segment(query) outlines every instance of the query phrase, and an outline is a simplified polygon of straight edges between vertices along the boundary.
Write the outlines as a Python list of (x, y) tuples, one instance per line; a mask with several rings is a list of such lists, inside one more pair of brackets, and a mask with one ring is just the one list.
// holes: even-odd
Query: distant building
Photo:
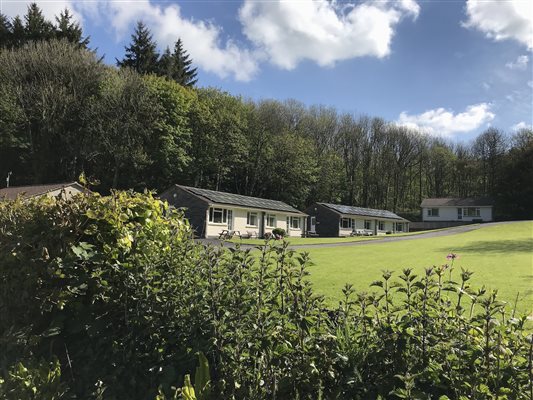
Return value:
[(0, 200), (13, 200), (19, 197), (26, 199), (34, 197), (45, 196), (54, 197), (62, 194), (65, 198), (69, 198), (76, 194), (89, 191), (77, 182), (70, 182), (68, 183), (46, 184), (41, 185), (21, 186), (4, 188), (0, 189)]
[(178, 185), (174, 185), (161, 194), (160, 198), (176, 208), (183, 208), (185, 216), (195, 231), (196, 236), (204, 238), (219, 237), (223, 231), (236, 232), (242, 236), (255, 237), (262, 237), (276, 228), (281, 228), (285, 230), (288, 236), (303, 236), (306, 214), (281, 201), (265, 199), (223, 192)]
[(422, 220), (425, 222), (460, 222), (464, 223), (477, 222), (485, 222), (494, 221), (493, 212), (494, 200), (488, 197), (477, 197), (475, 198), (431, 198), (423, 200), (421, 204), (422, 214)]
[(409, 221), (389, 211), (334, 204), (324, 203), (313, 203), (305, 210), (308, 215), (308, 233), (317, 235), (323, 237), (334, 237), (356, 235), (377, 235), (389, 233), (409, 232)]

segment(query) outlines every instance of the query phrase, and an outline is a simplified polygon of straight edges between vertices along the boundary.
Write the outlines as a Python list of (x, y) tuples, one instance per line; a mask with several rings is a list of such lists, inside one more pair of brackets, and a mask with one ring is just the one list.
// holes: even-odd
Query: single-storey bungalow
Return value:
[(0, 200), (13, 200), (19, 197), (26, 199), (43, 196), (55, 197), (61, 195), (68, 199), (75, 195), (75, 194), (87, 192), (86, 188), (76, 182), (70, 182), (66, 183), (47, 184), (24, 186), (10, 187), (0, 189)]
[(493, 210), (494, 202), (492, 198), (486, 197), (477, 197), (475, 198), (430, 198), (423, 200), (421, 204), (422, 214), (422, 220), (425, 222), (484, 222), (493, 221)]
[(356, 234), (367, 235), (377, 235), (389, 233), (409, 232), (409, 221), (389, 211), (318, 202), (313, 204), (306, 209), (308, 216), (308, 230), (309, 234), (316, 234), (323, 237), (331, 237), (348, 236)]
[(276, 228), (283, 228), (288, 236), (300, 236), (304, 234), (306, 214), (281, 201), (265, 199), (217, 191), (184, 186), (175, 184), (159, 196), (173, 207), (184, 209), (184, 214), (195, 231), (195, 235), (202, 238), (208, 238), (219, 237), (222, 232), (227, 231), (250, 237), (262, 237)]

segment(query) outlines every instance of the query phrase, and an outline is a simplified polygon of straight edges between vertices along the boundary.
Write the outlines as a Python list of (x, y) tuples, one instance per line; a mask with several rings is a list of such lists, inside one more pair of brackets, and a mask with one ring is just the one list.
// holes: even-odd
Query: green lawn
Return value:
[(313, 281), (316, 291), (325, 295), (332, 304), (336, 302), (345, 283), (352, 283), (357, 290), (368, 290), (371, 282), (380, 278), (382, 270), (387, 269), (398, 272), (403, 268), (411, 267), (421, 274), (424, 267), (448, 263), (445, 256), (452, 251), (461, 257), (454, 262), (456, 276), (461, 266), (474, 272), (471, 282), (473, 287), (485, 286), (491, 289), (498, 289), (501, 299), (513, 303), (518, 292), (519, 294), (518, 310), (530, 314), (533, 310), (533, 221), (498, 226), (484, 227), (474, 231), (441, 237), (389, 243), (380, 243), (358, 246), (323, 248), (309, 248), (304, 250), (309, 252), (315, 265), (309, 268), (311, 281)]

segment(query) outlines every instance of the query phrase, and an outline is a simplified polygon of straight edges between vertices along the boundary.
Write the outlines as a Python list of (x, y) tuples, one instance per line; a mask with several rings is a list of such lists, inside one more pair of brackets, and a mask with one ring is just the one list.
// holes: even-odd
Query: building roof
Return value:
[(350, 215), (357, 215), (378, 218), (394, 219), (395, 220), (408, 221), (401, 217), (390, 211), (366, 208), (351, 206), (334, 204), (326, 203), (318, 203), (331, 209), (341, 214)]
[(494, 206), (494, 200), (489, 197), (474, 197), (472, 198), (432, 198), (424, 199), (421, 204), (421, 207), (445, 207), (468, 206)]
[(294, 213), (305, 215), (305, 214), (291, 206), (281, 201), (259, 198), (224, 192), (210, 190), (178, 185), (175, 185), (195, 195), (203, 198), (212, 203), (240, 206), (250, 208), (264, 209), (276, 211), (280, 211)]
[(28, 198), (43, 195), (52, 191), (59, 190), (71, 186), (75, 186), (81, 191), (86, 190), (80, 185), (76, 182), (68, 182), (66, 183), (45, 184), (39, 185), (22, 186), (5, 188), (0, 189), (0, 199), (4, 199), (13, 200), (20, 196), (23, 198)]

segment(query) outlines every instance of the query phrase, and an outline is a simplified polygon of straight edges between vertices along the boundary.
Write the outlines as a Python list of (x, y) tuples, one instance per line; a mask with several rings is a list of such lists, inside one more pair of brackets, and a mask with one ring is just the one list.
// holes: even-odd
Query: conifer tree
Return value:
[(73, 16), (66, 7), (65, 10), (60, 12), (59, 16), (56, 16), (56, 26), (55, 35), (57, 39), (65, 39), (72, 43), (76, 43), (82, 48), (87, 48), (89, 41), (89, 37), (83, 38), (83, 33), (79, 23), (73, 20)]
[(126, 52), (125, 57), (121, 60), (117, 60), (117, 66), (124, 68), (130, 68), (141, 74), (157, 73), (159, 68), (158, 61), (159, 56), (156, 50), (156, 45), (149, 30), (142, 21), (138, 21), (134, 34), (131, 36), (132, 40), (130, 47), (125, 47)]
[(11, 33), (12, 26), (9, 20), (5, 15), (0, 13), (0, 48), (7, 47), (11, 46), (10, 45), (11, 39), (12, 34)]
[(195, 85), (197, 81), (196, 77), (197, 75), (197, 68), (192, 68), (192, 59), (190, 59), (189, 54), (184, 50), (181, 38), (178, 38), (178, 40), (175, 44), (174, 51), (172, 54), (171, 61), (170, 74), (167, 75), (181, 85), (191, 87)]
[(28, 7), (28, 11), (24, 18), (25, 18), (25, 24), (24, 28), (25, 32), (25, 41), (49, 40), (54, 37), (54, 31), (52, 23), (46, 20), (41, 10), (36, 3), (31, 3)]
[(11, 37), (10, 46), (17, 48), (22, 46), (26, 41), (26, 34), (24, 24), (22, 20), (18, 15), (13, 20), (11, 30)]

